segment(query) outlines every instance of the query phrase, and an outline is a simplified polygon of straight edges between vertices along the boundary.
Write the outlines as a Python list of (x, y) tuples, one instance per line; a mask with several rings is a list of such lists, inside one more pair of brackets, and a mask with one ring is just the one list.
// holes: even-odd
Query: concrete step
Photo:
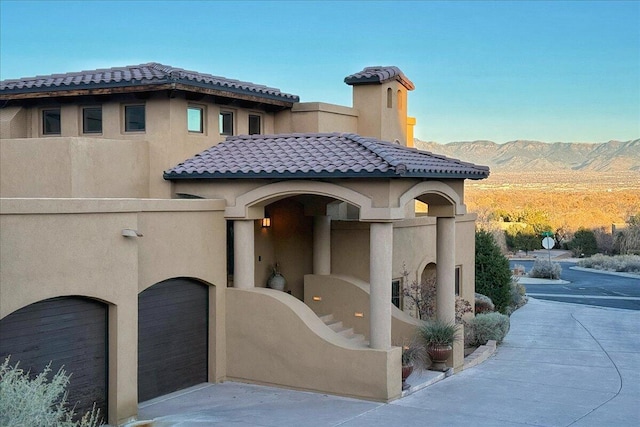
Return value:
[(334, 319), (333, 314), (325, 314), (327, 315), (323, 315), (319, 316), (320, 320), (322, 320), (325, 324), (329, 323)]
[(364, 335), (354, 333), (353, 328), (348, 328), (343, 325), (342, 321), (335, 319), (333, 314), (327, 314), (319, 316), (319, 317), (325, 324), (335, 332), (340, 335), (346, 338), (359, 345), (368, 345)]
[(339, 333), (346, 330), (348, 329), (343, 325), (342, 321), (339, 321), (333, 320), (332, 323), (327, 324), (334, 332)]

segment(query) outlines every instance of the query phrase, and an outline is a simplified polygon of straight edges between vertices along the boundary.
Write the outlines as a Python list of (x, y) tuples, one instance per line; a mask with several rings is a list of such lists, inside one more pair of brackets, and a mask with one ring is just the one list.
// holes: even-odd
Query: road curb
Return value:
[(623, 272), (616, 272), (604, 270), (574, 266), (575, 267), (569, 267), (569, 269), (574, 270), (593, 273), (610, 275), (628, 278), (635, 278), (640, 280), (640, 274), (629, 273)]

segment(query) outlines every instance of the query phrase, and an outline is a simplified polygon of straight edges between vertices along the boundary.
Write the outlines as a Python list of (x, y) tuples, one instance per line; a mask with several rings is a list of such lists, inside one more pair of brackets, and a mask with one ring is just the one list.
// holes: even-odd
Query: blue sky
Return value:
[(640, 138), (640, 1), (568, 2), (487, 1), (399, 2), (369, 1), (340, 2), (336, 1), (231, 2), (215, 1), (26, 1), (0, 0), (0, 79), (154, 62), (271, 86), (301, 96), (301, 100), (351, 105), (351, 88), (343, 83), (344, 77), (371, 65), (398, 65), (417, 87), (409, 96), (409, 113), (417, 118), (416, 135), (419, 139), (442, 142), (486, 139), (501, 143), (517, 139), (538, 140), (548, 142), (600, 142)]

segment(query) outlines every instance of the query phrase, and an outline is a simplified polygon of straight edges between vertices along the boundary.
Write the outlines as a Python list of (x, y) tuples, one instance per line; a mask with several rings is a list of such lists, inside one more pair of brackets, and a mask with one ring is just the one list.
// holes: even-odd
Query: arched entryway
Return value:
[(34, 303), (16, 311), (0, 320), (0, 358), (3, 362), (9, 354), (12, 365), (19, 361), (21, 369), (31, 372), (34, 376), (41, 371), (51, 362), (51, 372), (49, 379), (62, 366), (71, 377), (68, 389), (68, 401), (71, 406), (75, 405), (76, 413), (83, 414), (91, 409), (94, 403), (104, 417), (107, 413), (107, 327), (108, 305), (99, 301), (82, 297), (69, 296), (48, 299)]
[(208, 309), (209, 287), (195, 280), (184, 278), (174, 278), (157, 283), (140, 293), (138, 299), (138, 401), (143, 401), (208, 381)]

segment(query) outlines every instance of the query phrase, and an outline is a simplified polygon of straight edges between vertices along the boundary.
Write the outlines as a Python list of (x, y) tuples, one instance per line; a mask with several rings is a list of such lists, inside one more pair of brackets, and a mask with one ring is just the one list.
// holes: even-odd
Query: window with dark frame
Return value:
[(460, 295), (461, 272), (461, 266), (456, 266), (455, 269), (455, 295), (458, 296)]
[(83, 109), (83, 133), (102, 133), (102, 107), (88, 107)]
[(401, 309), (401, 279), (395, 279), (393, 280), (392, 281), (392, 297), (391, 301), (393, 305), (394, 305), (398, 308)]
[(146, 126), (145, 113), (145, 105), (127, 105), (124, 112), (125, 118), (125, 132), (145, 131)]
[(260, 134), (261, 132), (261, 116), (257, 115), (250, 114), (249, 117), (249, 135)]
[(221, 111), (219, 118), (219, 133), (222, 135), (233, 135), (233, 112), (225, 111)]
[(42, 110), (42, 131), (43, 135), (61, 135), (61, 110), (58, 108), (55, 109), (48, 109)]
[(192, 106), (187, 107), (187, 128), (189, 132), (199, 133), (203, 133), (204, 129), (204, 112), (203, 108)]

